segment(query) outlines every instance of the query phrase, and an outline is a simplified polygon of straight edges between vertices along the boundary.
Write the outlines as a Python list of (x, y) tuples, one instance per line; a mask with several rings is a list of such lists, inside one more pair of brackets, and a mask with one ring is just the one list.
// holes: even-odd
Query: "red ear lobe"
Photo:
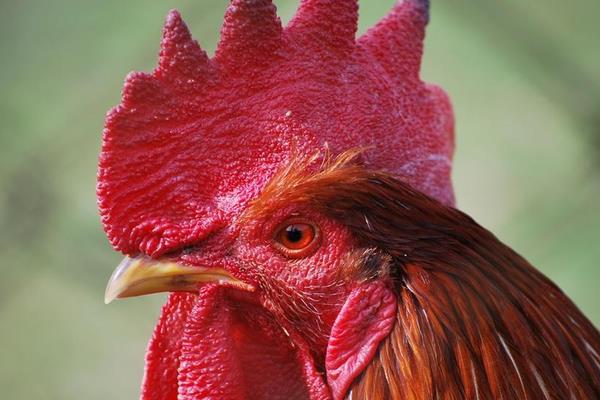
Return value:
[(326, 353), (326, 366), (327, 382), (331, 389), (334, 400), (340, 400), (344, 398), (353, 380), (360, 374), (373, 358), (381, 341), (388, 336), (394, 324), (396, 314), (397, 300), (390, 288), (382, 281), (374, 281), (360, 285), (351, 292), (337, 317), (332, 329)]

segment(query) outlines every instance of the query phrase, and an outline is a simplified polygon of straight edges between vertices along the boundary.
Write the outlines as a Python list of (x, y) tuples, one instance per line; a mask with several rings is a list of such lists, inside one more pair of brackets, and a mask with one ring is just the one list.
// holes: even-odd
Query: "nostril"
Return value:
[(198, 244), (194, 244), (192, 245), (188, 245), (183, 247), (180, 252), (181, 255), (187, 255), (192, 253), (198, 250), (200, 246)]
[(168, 251), (167, 253), (163, 254), (163, 257), (168, 258), (177, 258), (181, 256), (188, 255), (198, 250), (200, 246), (199, 244), (190, 244)]

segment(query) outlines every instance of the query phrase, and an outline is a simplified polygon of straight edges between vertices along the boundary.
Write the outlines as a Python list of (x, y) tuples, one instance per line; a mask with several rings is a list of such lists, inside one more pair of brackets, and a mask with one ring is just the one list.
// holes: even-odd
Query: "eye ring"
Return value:
[(299, 218), (292, 218), (286, 220), (277, 227), (274, 231), (272, 242), (274, 248), (288, 258), (303, 258), (312, 255), (320, 245), (321, 239), (321, 233), (319, 227), (314, 223), (305, 219)]

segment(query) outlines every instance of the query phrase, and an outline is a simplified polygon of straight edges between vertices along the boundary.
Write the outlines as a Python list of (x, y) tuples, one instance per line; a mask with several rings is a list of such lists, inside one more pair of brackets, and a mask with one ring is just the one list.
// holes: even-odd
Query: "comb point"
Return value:
[(358, 24), (358, 4), (356, 0), (302, 0), (296, 14), (288, 25), (287, 30), (298, 41), (309, 47), (326, 48), (335, 51), (346, 51), (353, 48)]
[(276, 13), (276, 9), (271, 0), (233, 0), (227, 9), (221, 31), (221, 37), (216, 51), (215, 58), (220, 65), (232, 65), (247, 64), (251, 61), (256, 65), (260, 65), (262, 61), (267, 59), (280, 44), (282, 28), (281, 22)]
[(133, 106), (142, 103), (159, 104), (164, 98), (164, 89), (159, 80), (155, 78), (152, 74), (141, 72), (131, 72), (126, 76), (122, 92), (122, 104), (125, 106)]
[(177, 10), (171, 10), (168, 14), (163, 29), (163, 35), (161, 43), (161, 48), (159, 60), (159, 65), (156, 71), (156, 75), (161, 78), (168, 80), (188, 80), (206, 74), (209, 64), (209, 60), (206, 53), (192, 37), (190, 31)]
[(429, 0), (404, 0), (398, 2), (387, 15), (376, 25), (359, 38), (358, 44), (369, 51), (372, 55), (396, 81), (418, 80), (421, 63), (426, 26), (429, 20)]

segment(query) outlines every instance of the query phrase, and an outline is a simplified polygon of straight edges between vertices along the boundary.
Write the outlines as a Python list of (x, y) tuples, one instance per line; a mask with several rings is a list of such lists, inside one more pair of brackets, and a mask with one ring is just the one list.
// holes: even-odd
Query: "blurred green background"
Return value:
[[(131, 70), (152, 70), (156, 59), (163, 19), (170, 8), (180, 8), (195, 36), (207, 50), (213, 52), (226, 1), (141, 1), (26, 0), (0, 3), (0, 249), (2, 256), (0, 286), (0, 386), (3, 399), (137, 399), (145, 348), (164, 296), (153, 296), (103, 305), (104, 283), (122, 256), (112, 251), (102, 231), (95, 204), (95, 177), (104, 113), (118, 102), (123, 77)], [(508, 1), (433, 0), (432, 20), (427, 37), (423, 77), (446, 88), (453, 98), (457, 122), (457, 148), (454, 177), (459, 207), (476, 218), (558, 283), (596, 324), (600, 323), (599, 281), (600, 233), (600, 50), (598, 46), (600, 1)], [(361, 1), (361, 32), (383, 16), (394, 0)], [(277, 1), (281, 17), (287, 22), (294, 11), (297, 1)]]

